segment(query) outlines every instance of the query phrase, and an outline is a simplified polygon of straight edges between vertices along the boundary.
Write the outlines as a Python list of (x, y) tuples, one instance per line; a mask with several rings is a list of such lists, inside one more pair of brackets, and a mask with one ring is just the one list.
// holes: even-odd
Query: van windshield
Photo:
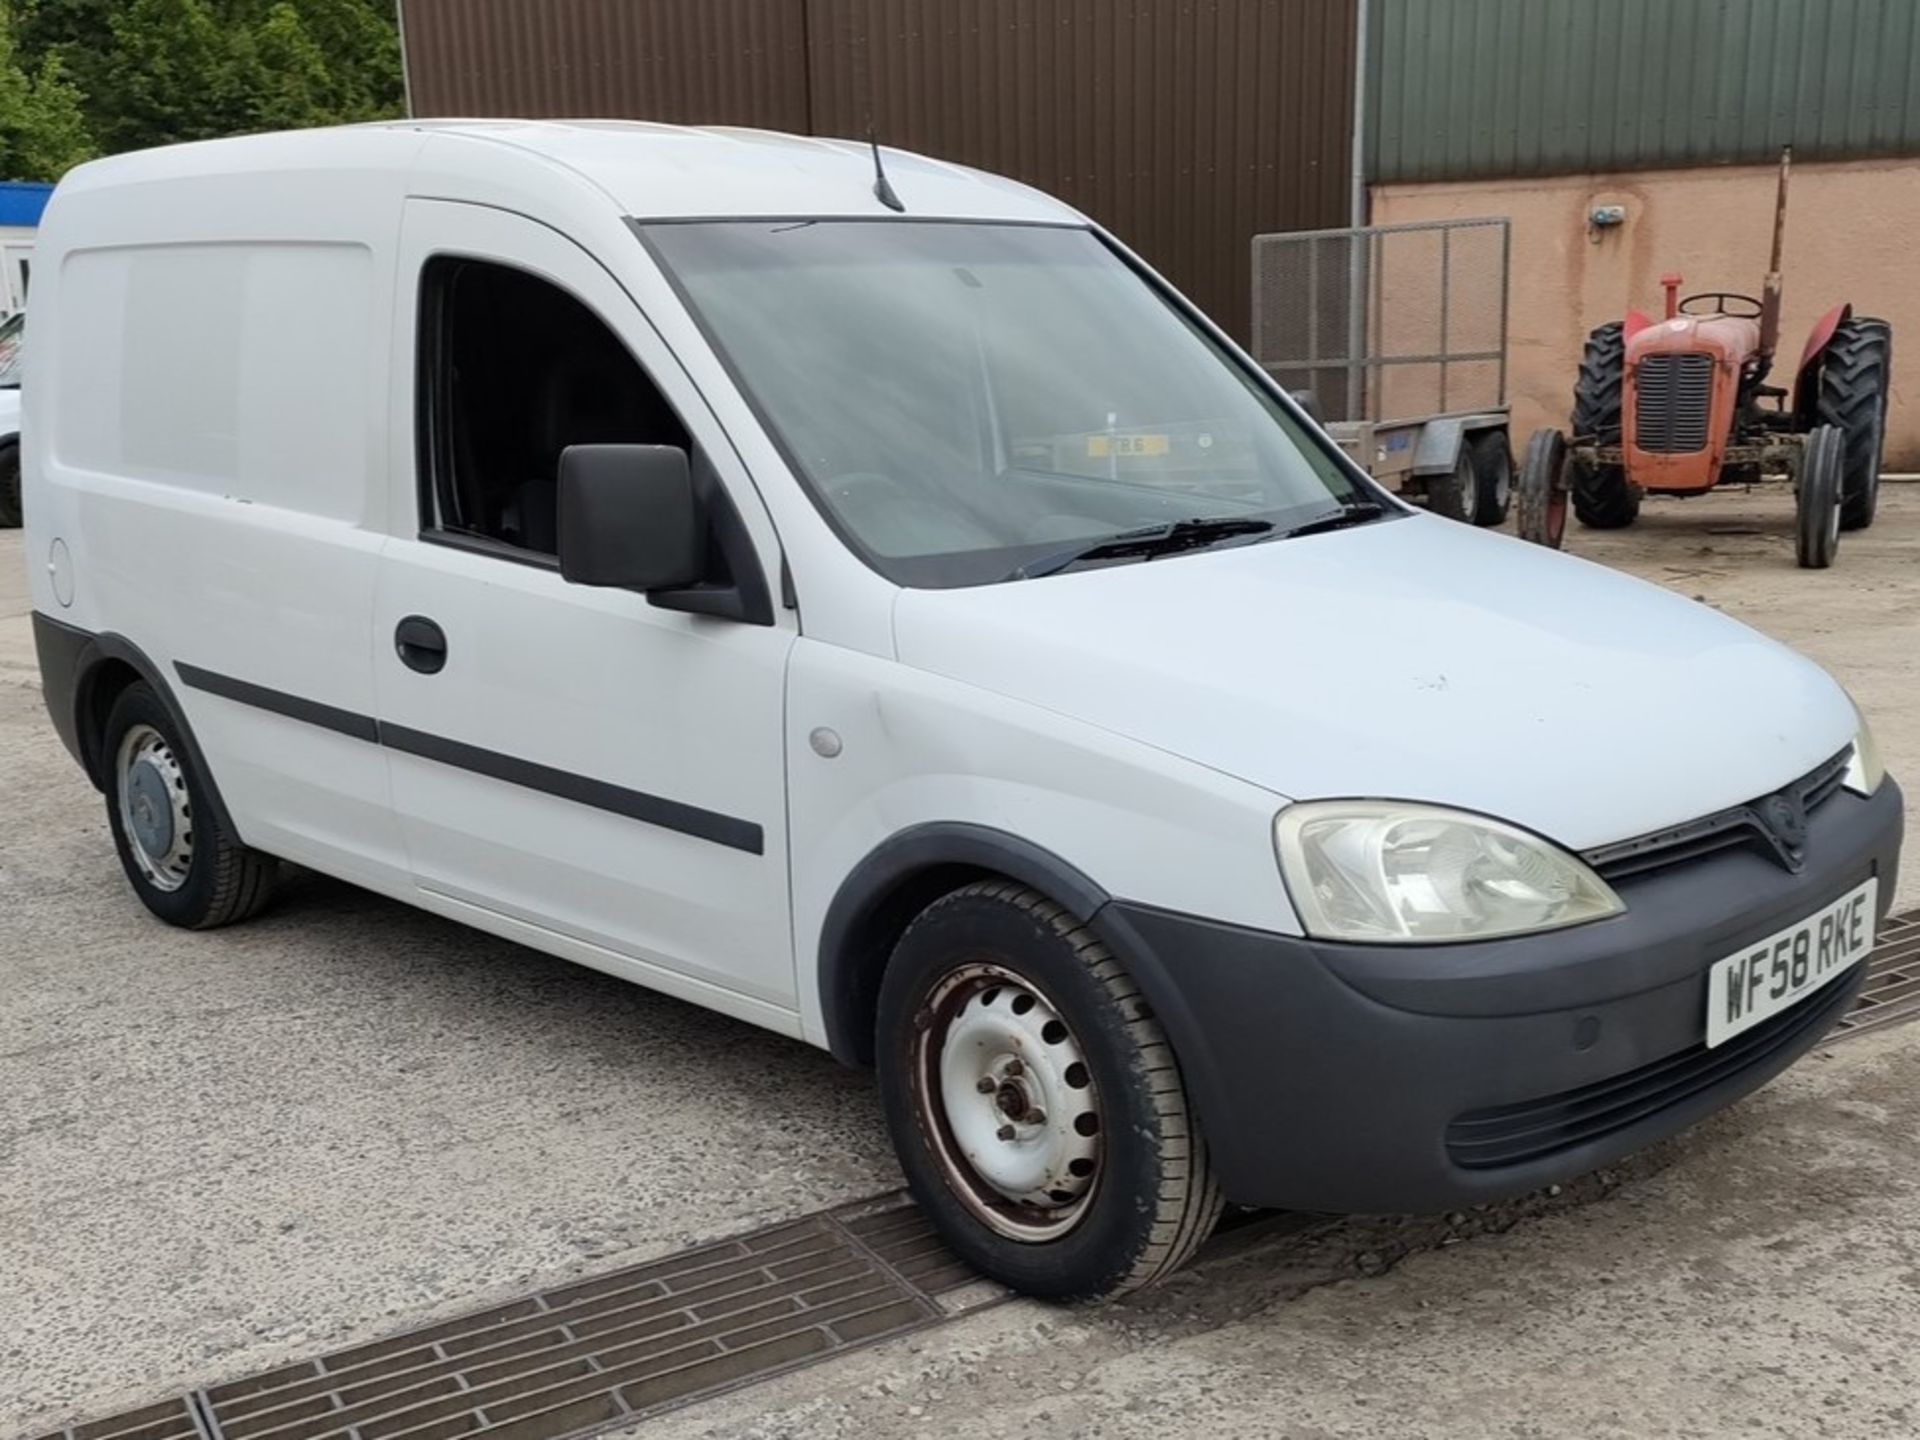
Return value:
[[(1208, 544), (1253, 544), (1370, 498), (1241, 365), (1084, 228), (982, 223), (788, 220), (642, 224), (635, 226), (832, 524), (869, 563), (896, 583), (926, 588), (978, 584), (1061, 568), (1052, 558), (1151, 527), (1177, 527), (1182, 551)], [(1167, 551), (1123, 542), (1099, 564), (1136, 560)]]

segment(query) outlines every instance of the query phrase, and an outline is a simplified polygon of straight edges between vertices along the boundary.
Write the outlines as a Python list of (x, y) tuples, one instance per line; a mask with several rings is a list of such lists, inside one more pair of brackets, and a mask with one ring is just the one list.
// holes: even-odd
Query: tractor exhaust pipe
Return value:
[(1784, 231), (1791, 159), (1791, 145), (1783, 147), (1779, 166), (1770, 263), (1763, 285), (1758, 358), (1762, 374), (1768, 368), (1776, 348), (1780, 330)]

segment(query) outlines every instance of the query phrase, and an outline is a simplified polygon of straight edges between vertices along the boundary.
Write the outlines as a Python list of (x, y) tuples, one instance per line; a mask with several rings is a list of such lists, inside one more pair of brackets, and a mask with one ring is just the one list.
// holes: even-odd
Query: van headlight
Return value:
[(1330, 940), (1411, 943), (1481, 939), (1555, 929), (1620, 913), (1626, 908), (1604, 881), (1582, 861), (1539, 837), (1487, 817), (1427, 805), (1385, 801), (1328, 801), (1293, 804), (1275, 818), (1275, 842), (1283, 877), (1308, 935)]
[(1846, 787), (1863, 796), (1871, 796), (1878, 788), (1885, 776), (1885, 767), (1870, 727), (1865, 717), (1855, 705), (1857, 725), (1856, 734), (1843, 781)]

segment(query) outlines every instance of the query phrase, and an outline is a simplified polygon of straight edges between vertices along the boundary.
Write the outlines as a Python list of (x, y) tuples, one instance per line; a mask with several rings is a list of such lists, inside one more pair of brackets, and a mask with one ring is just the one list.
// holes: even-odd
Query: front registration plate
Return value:
[(1706, 1044), (1710, 1049), (1785, 1010), (1865, 957), (1873, 946), (1876, 914), (1877, 879), (1871, 879), (1807, 918), (1714, 964), (1709, 974)]

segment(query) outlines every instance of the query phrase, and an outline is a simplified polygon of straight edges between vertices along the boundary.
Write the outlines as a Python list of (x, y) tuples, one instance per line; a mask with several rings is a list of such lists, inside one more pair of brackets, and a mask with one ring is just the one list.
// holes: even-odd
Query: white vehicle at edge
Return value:
[(1426, 1210), (1491, 1199), (1576, 1174), (1692, 1122), (1790, 1064), (1852, 997), (1898, 855), (1902, 805), (1849, 698), (1815, 665), (1707, 608), (1577, 560), (1412, 512), (1368, 482), (1217, 330), (1086, 218), (1022, 186), (911, 155), (834, 141), (614, 123), (434, 122), (250, 138), (112, 158), (72, 172), (40, 229), (25, 495), (37, 643), (52, 721), (98, 787), (132, 888), (173, 924), (217, 926), (258, 910), (284, 858), (873, 1064), (908, 1181), (954, 1248), (983, 1271), (1037, 1295), (1107, 1295), (1157, 1278), (1193, 1252), (1225, 1200), (1317, 1210)]
[(21, 351), (26, 312), (20, 311), (0, 322), (0, 529), (21, 524), (21, 465), (19, 441), (21, 406)]

